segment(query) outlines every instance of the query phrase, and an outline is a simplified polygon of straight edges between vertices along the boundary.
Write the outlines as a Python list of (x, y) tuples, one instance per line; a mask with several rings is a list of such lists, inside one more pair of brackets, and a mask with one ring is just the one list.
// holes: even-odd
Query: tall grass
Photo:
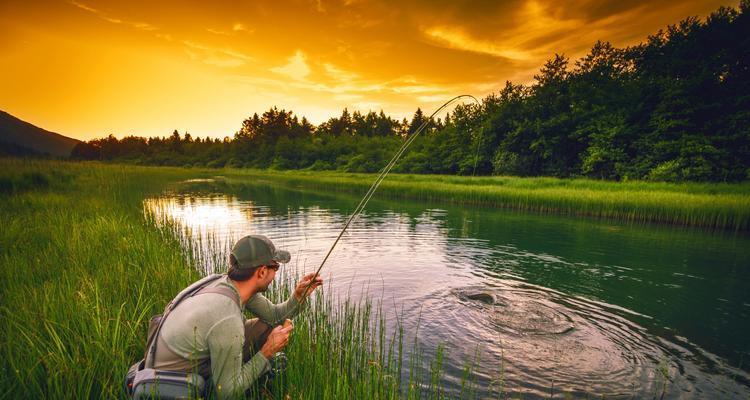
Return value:
[[(3, 227), (0, 231), (0, 361), (0, 398), (110, 398), (119, 396), (123, 371), (142, 353), (147, 318), (160, 309), (171, 296), (198, 276), (183, 256), (180, 244), (170, 233), (144, 223), (140, 206), (144, 194), (161, 190), (166, 183), (184, 177), (186, 172), (175, 169), (165, 169), (156, 174), (145, 168), (66, 163), (50, 161), (26, 161), (2, 159), (0, 163), (0, 181), (11, 182), (15, 190), (0, 194), (0, 215)], [(28, 176), (37, 176), (45, 184), (17, 185)]]
[[(378, 191), (378, 196), (424, 200), (434, 200), (546, 213), (589, 216), (639, 222), (654, 222), (703, 227), (715, 229), (750, 230), (750, 183), (735, 184), (687, 183), (682, 184), (638, 181), (617, 182), (577, 179), (499, 177), (469, 177), (393, 174), (384, 180)], [(233, 170), (229, 169), (223, 172), (232, 181), (254, 180), (320, 190), (364, 193), (375, 178), (373, 174), (333, 173), (329, 172)]]
[[(122, 377), (129, 366), (143, 355), (148, 317), (161, 311), (166, 303), (180, 290), (199, 277), (205, 264), (217, 265), (224, 257), (223, 250), (193, 242), (190, 233), (167, 221), (156, 221), (142, 210), (142, 198), (160, 192), (168, 183), (183, 179), (208, 176), (209, 172), (192, 170), (0, 159), (0, 182), (11, 182), (13, 189), (0, 193), (0, 216), (4, 225), (0, 231), (0, 358), (0, 398), (123, 398)], [(276, 398), (357, 399), (442, 398), (475, 392), (469, 379), (458, 393), (448, 393), (441, 387), (442, 349), (424, 374), (422, 352), (417, 343), (405, 344), (403, 329), (386, 332), (384, 315), (368, 301), (353, 303), (347, 298), (334, 298), (317, 294), (308, 310), (298, 317), (289, 350), (290, 367), (270, 388)], [(286, 297), (292, 287), (291, 274), (277, 283), (273, 297)], [(43, 176), (47, 184), (15, 184), (32, 175)], [(57, 178), (61, 173), (68, 177), (61, 183)]]

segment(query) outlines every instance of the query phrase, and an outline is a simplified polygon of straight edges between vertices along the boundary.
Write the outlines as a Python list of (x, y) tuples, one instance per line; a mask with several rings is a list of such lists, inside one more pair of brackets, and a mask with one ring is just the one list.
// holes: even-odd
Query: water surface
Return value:
[[(500, 391), (529, 398), (570, 395), (620, 398), (718, 398), (748, 398), (750, 394), (750, 291), (750, 238), (745, 234), (723, 233), (667, 226), (637, 225), (598, 220), (517, 213), (502, 210), (419, 202), (378, 200), (376, 195), (336, 248), (322, 275), (332, 284), (329, 290), (381, 300), (392, 327), (397, 313), (409, 336), (419, 330), (418, 341), (429, 357), (440, 343), (446, 348), (446, 385), (459, 385), (463, 364), (479, 350), (480, 360), (477, 372), (483, 396), (495, 396)], [(244, 234), (264, 234), (292, 253), (292, 263), (308, 272), (315, 270), (359, 199), (353, 196), (310, 192), (263, 185), (226, 186), (210, 182), (189, 182), (159, 198), (147, 199), (145, 207), (160, 216), (168, 216), (191, 230), (195, 238), (214, 238), (210, 245), (226, 248)], [(479, 290), (493, 295), (493, 304), (469, 299), (465, 294)]]

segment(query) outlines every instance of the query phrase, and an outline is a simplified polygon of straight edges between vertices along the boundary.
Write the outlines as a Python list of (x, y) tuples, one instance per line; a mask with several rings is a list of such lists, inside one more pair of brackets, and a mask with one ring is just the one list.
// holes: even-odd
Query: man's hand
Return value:
[(288, 319), (284, 324), (276, 327), (271, 331), (265, 343), (260, 350), (260, 351), (269, 361), (274, 354), (284, 349), (288, 342), (290, 334), (294, 327)]
[[(307, 288), (307, 292), (304, 297), (308, 297), (315, 289), (323, 284), (323, 280), (321, 276), (317, 275), (316, 277), (315, 273), (311, 273), (304, 276), (301, 281), (297, 284), (295, 289), (294, 294), (296, 300), (301, 303), (304, 299), (301, 297)], [(308, 290), (308, 286), (310, 286)]]

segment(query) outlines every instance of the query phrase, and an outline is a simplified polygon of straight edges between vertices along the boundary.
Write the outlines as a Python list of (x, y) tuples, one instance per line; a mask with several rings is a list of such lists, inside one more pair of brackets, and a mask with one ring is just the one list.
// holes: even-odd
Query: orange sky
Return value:
[(0, 0), (0, 108), (39, 127), (84, 140), (109, 134), (150, 136), (170, 134), (174, 129), (200, 136), (231, 137), (244, 118), (274, 106), (289, 109), (317, 124), (340, 113), (342, 109), (384, 111), (395, 118), (410, 117), (418, 106), (429, 112), (458, 93), (479, 96), (498, 91), (507, 80), (525, 84), (555, 52), (578, 58), (586, 53), (597, 39), (607, 40), (619, 47), (638, 43), (665, 26), (692, 15), (704, 17), (721, 5), (737, 6), (739, 1), (700, 1), (592, 0), (557, 2), (545, 0), (475, 1), (458, 0), (444, 1), (430, 0), (371, 2), (355, 0), (271, 1), (97, 1), (93, 0), (27, 1)]

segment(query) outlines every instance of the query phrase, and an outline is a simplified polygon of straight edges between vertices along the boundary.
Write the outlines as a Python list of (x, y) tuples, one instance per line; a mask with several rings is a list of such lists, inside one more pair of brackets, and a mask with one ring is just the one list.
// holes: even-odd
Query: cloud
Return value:
[(527, 60), (531, 57), (529, 53), (519, 49), (506, 46), (496, 42), (478, 39), (473, 37), (457, 28), (443, 27), (433, 27), (425, 30), (424, 32), (429, 38), (433, 39), (449, 48), (473, 52), (515, 60)]
[(69, 0), (69, 3), (81, 9), (92, 13), (96, 15), (100, 18), (111, 23), (128, 25), (134, 28), (145, 31), (153, 31), (158, 29), (154, 26), (144, 22), (129, 21), (109, 16), (104, 12), (95, 8), (91, 7), (87, 5), (74, 0)]
[(70, 4), (74, 5), (77, 7), (82, 9), (96, 14), (100, 14), (100, 11), (86, 5), (73, 0), (69, 0)]
[(450, 97), (445, 95), (419, 95), (421, 96), (417, 96), (417, 100), (419, 100), (419, 102), (426, 103), (444, 102), (450, 99)]
[(134, 23), (129, 23), (136, 28), (141, 30), (150, 31), (157, 30), (157, 28), (147, 23), (141, 22), (132, 22)]
[(360, 94), (338, 94), (334, 96), (334, 99), (340, 101), (345, 101), (358, 100), (364, 97)]
[(213, 34), (218, 35), (227, 36), (241, 32), (254, 33), (254, 29), (250, 29), (242, 23), (235, 23), (230, 26), (228, 30), (209, 28), (205, 28), (205, 30)]
[(335, 94), (359, 93), (368, 94), (373, 94), (381, 92), (387, 89), (385, 85), (377, 83), (368, 83), (364, 82), (358, 83), (353, 83), (330, 85), (325, 83), (305, 81), (298, 81), (286, 84), (297, 88), (309, 90), (317, 92)]
[(324, 63), (323, 65), (324, 69), (329, 77), (335, 80), (340, 81), (346, 82), (353, 81), (359, 77), (359, 75), (353, 72), (343, 70), (334, 65), (330, 63)]
[(377, 110), (382, 109), (382, 104), (378, 102), (356, 102), (352, 104), (355, 109), (356, 109), (364, 111), (373, 111)]
[(229, 68), (242, 66), (247, 62), (255, 60), (252, 57), (230, 49), (219, 49), (190, 41), (183, 41), (184, 49), (186, 53), (191, 59), (198, 60), (204, 63), (221, 67)]
[(325, 13), (326, 11), (325, 6), (324, 8), (323, 1), (321, 0), (314, 0), (315, 6), (316, 6), (316, 10), (320, 13)]
[(229, 33), (225, 31), (213, 29), (211, 28), (206, 28), (206, 31), (218, 35), (229, 35)]
[(310, 73), (310, 69), (307, 64), (305, 54), (299, 48), (294, 55), (288, 58), (288, 63), (283, 66), (273, 68), (269, 69), (273, 72), (280, 74), (285, 75), (297, 80), (304, 80)]
[(549, 57), (556, 52), (560, 52), (567, 47), (566, 44), (579, 41), (585, 33), (581, 31), (590, 27), (590, 22), (579, 16), (572, 14), (566, 14), (564, 9), (555, 8), (554, 4), (548, 4), (538, 0), (523, 1), (516, 9), (504, 11), (509, 15), (503, 19), (504, 25), (499, 25), (491, 21), (483, 21), (484, 25), (467, 24), (467, 21), (450, 21), (451, 23), (434, 24), (422, 29), (422, 33), (434, 44), (453, 49), (472, 52), (524, 63), (540, 61), (540, 57)]
[(394, 93), (411, 94), (440, 93), (450, 89), (444, 86), (434, 85), (422, 85), (415, 82), (409, 81), (405, 81), (406, 84), (396, 81), (390, 84)]

